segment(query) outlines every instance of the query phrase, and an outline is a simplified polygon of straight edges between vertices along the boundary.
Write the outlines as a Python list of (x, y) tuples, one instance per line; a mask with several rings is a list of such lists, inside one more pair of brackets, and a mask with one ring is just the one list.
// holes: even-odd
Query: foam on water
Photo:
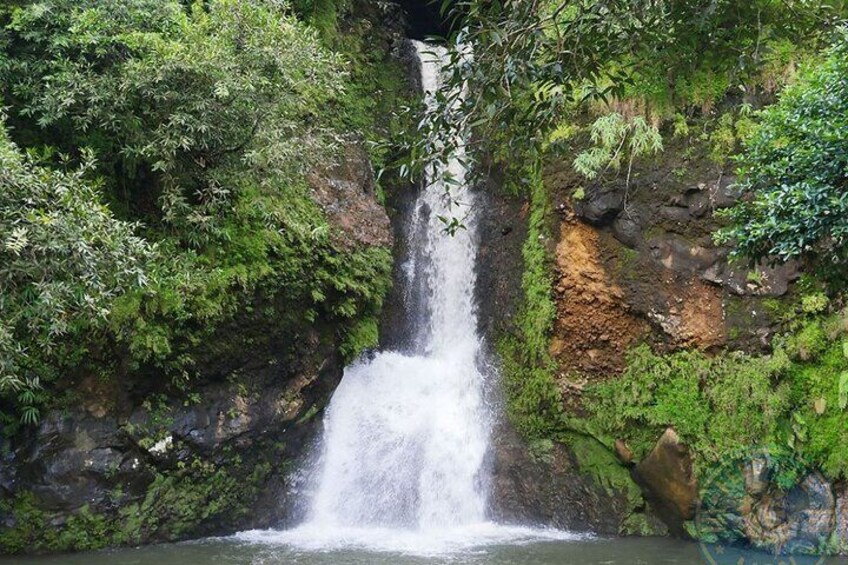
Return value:
[(426, 530), (416, 530), (381, 527), (355, 527), (328, 529), (318, 524), (308, 523), (291, 530), (256, 530), (239, 533), (235, 537), (238, 541), (268, 545), (284, 545), (303, 552), (326, 552), (344, 550), (360, 550), (372, 552), (387, 552), (415, 556), (434, 557), (467, 553), (493, 546), (534, 544), (541, 542), (574, 541), (589, 538), (593, 536), (558, 530), (503, 525), (491, 522), (481, 522), (458, 527)]

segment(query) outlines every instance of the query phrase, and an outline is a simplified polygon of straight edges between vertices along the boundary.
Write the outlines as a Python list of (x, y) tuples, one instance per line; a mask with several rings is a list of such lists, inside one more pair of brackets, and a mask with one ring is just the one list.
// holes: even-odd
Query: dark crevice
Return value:
[(398, 0), (406, 13), (409, 26), (408, 33), (410, 38), (422, 40), (432, 37), (448, 37), (453, 28), (451, 15), (447, 14), (443, 16), (440, 12), (441, 0)]

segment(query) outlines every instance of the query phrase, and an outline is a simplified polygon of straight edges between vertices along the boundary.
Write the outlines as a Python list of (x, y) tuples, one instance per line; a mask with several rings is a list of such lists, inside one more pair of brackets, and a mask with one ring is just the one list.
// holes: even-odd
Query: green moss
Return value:
[(663, 535), (663, 531), (658, 531), (656, 527), (649, 521), (647, 515), (643, 512), (633, 512), (625, 518), (620, 527), (620, 534), (631, 536), (658, 536)]
[(822, 320), (813, 319), (803, 322), (799, 331), (787, 339), (786, 346), (787, 352), (792, 356), (803, 361), (808, 361), (813, 360), (820, 356), (827, 348), (829, 339)]
[(127, 503), (119, 489), (113, 495), (113, 503), (120, 507), (114, 514), (100, 514), (93, 512), (86, 504), (60, 525), (55, 526), (52, 514), (38, 507), (34, 495), (25, 492), (13, 499), (0, 502), (0, 511), (12, 518), (11, 527), (0, 529), (0, 553), (85, 551), (105, 548), (110, 546), (141, 544), (153, 539), (161, 541), (182, 539), (193, 534), (203, 533), (207, 526), (233, 524), (245, 516), (258, 495), (262, 484), (271, 471), (271, 465), (264, 461), (253, 466), (249, 473), (242, 469), (237, 456), (229, 468), (196, 458), (190, 463), (168, 472), (157, 473), (141, 501)]
[(597, 484), (612, 494), (616, 492), (624, 493), (628, 503), (633, 508), (643, 503), (641, 492), (632, 479), (628, 470), (622, 466), (610, 450), (594, 438), (576, 433), (570, 432), (564, 435), (565, 441), (571, 448), (578, 462), (581, 471), (590, 474), (596, 480)]
[(776, 440), (780, 433), (780, 422), (788, 407), (789, 390), (786, 385), (775, 385), (775, 381), (788, 369), (788, 358), (780, 353), (767, 357), (752, 357), (732, 352), (710, 358), (699, 352), (687, 351), (666, 355), (656, 355), (646, 346), (640, 346), (628, 353), (628, 365), (621, 378), (591, 387), (588, 403), (591, 424), (608, 437), (624, 439), (639, 458), (645, 456), (666, 427), (674, 427), (683, 440), (692, 447), (698, 460), (707, 462), (720, 460), (722, 456), (740, 445), (757, 445)]
[(11, 516), (14, 524), (11, 528), (0, 529), (0, 553), (9, 554), (14, 554), (22, 552), (33, 546), (35, 540), (42, 536), (48, 538), (54, 535), (54, 530), (48, 527), (47, 515), (35, 505), (34, 496), (30, 493), (21, 493), (15, 499), (0, 500), (0, 515)]
[[(844, 355), (842, 339), (829, 341), (825, 348), (814, 361), (800, 362), (793, 365), (791, 372), (794, 401), (798, 415), (795, 431), (796, 449), (808, 460), (819, 464), (826, 475), (832, 478), (848, 477), (848, 414), (840, 401), (840, 382), (848, 368), (848, 361)], [(819, 414), (815, 407), (815, 402), (823, 400), (824, 410)]]
[(615, 265), (616, 271), (618, 276), (627, 279), (636, 279), (639, 275), (639, 252), (626, 246), (620, 246), (617, 250), (617, 260)]
[(626, 506), (624, 510), (625, 517), (620, 526), (620, 533), (626, 535), (653, 535), (657, 533), (643, 512), (646, 506), (641, 490), (633, 480), (629, 470), (621, 464), (609, 448), (591, 435), (573, 431), (564, 432), (560, 437), (571, 449), (576, 459), (581, 472), (587, 474), (610, 496), (623, 500)]
[(528, 222), (528, 234), (522, 250), (524, 269), (522, 280), (524, 302), (516, 321), (516, 330), (513, 334), (502, 336), (497, 343), (507, 401), (508, 416), (517, 429), (528, 439), (549, 438), (562, 427), (563, 410), (560, 390), (555, 379), (555, 364), (549, 353), (549, 337), (557, 310), (551, 292), (553, 278), (550, 257), (544, 242), (549, 236), (546, 225), (549, 202), (542, 180), (540, 167), (536, 165), (528, 170), (530, 201), (530, 214)]
[(378, 321), (374, 316), (360, 320), (359, 319), (347, 333), (340, 347), (340, 350), (346, 364), (350, 363), (366, 350), (377, 346), (379, 339)]
[(339, 16), (345, 9), (349, 2), (346, 0), (293, 0), (292, 5), (296, 12), (308, 22), (313, 27), (318, 30), (322, 37), (327, 41), (331, 41), (337, 34), (337, 27)]
[[(848, 476), (848, 361), (844, 339), (844, 318), (838, 315), (803, 318), (795, 332), (777, 339), (772, 355), (753, 356), (735, 352), (721, 352), (711, 357), (693, 350), (659, 355), (646, 346), (640, 346), (628, 353), (628, 366), (621, 377), (592, 387), (587, 392), (588, 417), (571, 426), (591, 433), (609, 446), (615, 438), (625, 440), (638, 458), (644, 457), (666, 427), (673, 427), (694, 452), (697, 472), (701, 474), (743, 449), (765, 446), (790, 450), (800, 460), (834, 480)], [(797, 478), (797, 473), (780, 480), (789, 487)]]

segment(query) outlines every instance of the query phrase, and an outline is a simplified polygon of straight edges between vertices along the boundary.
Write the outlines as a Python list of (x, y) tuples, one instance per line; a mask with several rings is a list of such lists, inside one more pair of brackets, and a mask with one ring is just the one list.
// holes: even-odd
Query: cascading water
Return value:
[[(348, 546), (429, 553), (489, 543), (544, 538), (568, 539), (571, 534), (497, 525), (486, 521), (486, 456), (493, 422), (492, 409), (484, 400), (484, 375), (479, 369), (482, 352), (474, 303), (476, 242), (474, 195), (465, 184), (462, 142), (447, 167), (455, 185), (451, 187), (449, 200), (443, 182), (429, 179), (419, 197), (410, 221), (410, 244), (417, 248), (406, 268), (407, 288), (422, 288), (425, 299), (409, 302), (414, 305), (405, 315), (418, 324), (411, 352), (382, 351), (347, 368), (325, 414), (323, 446), (307, 523), (287, 532), (246, 532), (238, 536), (243, 540), (286, 543), (309, 549)], [(430, 108), (441, 85), (441, 70), (447, 57), (446, 49), (416, 42), (425, 97)], [(451, 236), (446, 234), (440, 217), (462, 217), (464, 227)]]
[[(313, 505), (313, 521), (330, 526), (384, 526), (431, 529), (483, 522), (486, 508), (483, 467), (490, 431), (490, 418), (483, 397), (483, 376), (476, 366), (480, 348), (474, 304), (476, 242), (473, 197), (463, 181), (462, 147), (448, 166), (457, 186), (451, 189), (450, 205), (442, 182), (429, 182), (419, 197), (413, 221), (424, 222), (424, 229), (412, 229), (424, 236), (409, 276), (424, 278), (427, 312), (408, 313), (423, 322), (414, 349), (420, 353), (412, 356), (385, 351), (349, 367), (330, 404), (325, 419), (325, 448), (320, 481)], [(440, 66), (446, 55), (445, 49), (417, 44), (422, 65), (422, 84), (428, 97), (440, 87)], [(465, 228), (447, 236), (439, 216), (463, 216)]]

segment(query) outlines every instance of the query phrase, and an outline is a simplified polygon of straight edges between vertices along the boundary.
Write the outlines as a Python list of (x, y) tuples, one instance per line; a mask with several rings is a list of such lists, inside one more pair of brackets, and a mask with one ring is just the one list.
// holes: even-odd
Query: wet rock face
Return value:
[(694, 475), (691, 454), (673, 429), (668, 428), (648, 455), (634, 467), (633, 475), (649, 502), (657, 512), (672, 533), (677, 536), (687, 537), (684, 522), (693, 518), (697, 506), (698, 496), (697, 481)]
[(529, 208), (520, 196), (510, 194), (502, 186), (502, 180), (495, 171), (487, 180), (487, 186), (477, 187), (476, 203), (478, 207), (477, 220), (477, 231), (479, 242), (477, 261), (475, 266), (476, 282), (475, 294), (480, 334), (490, 340), (488, 345), (492, 345), (497, 338), (510, 330), (523, 299), (522, 280), (524, 265), (522, 250), (527, 234), (527, 221)]
[[(131, 409), (130, 414), (93, 414), (83, 408), (46, 414), (36, 432), (4, 456), (0, 501), (14, 506), (25, 495), (42, 520), (60, 529), (83, 513), (123, 525), (126, 509), (145, 502), (145, 516), (139, 516), (140, 526), (129, 534), (130, 543), (147, 543), (230, 532), (241, 528), (270, 527), (284, 522), (293, 512), (289, 478), (291, 463), (301, 457), (321, 418), (316, 418), (341, 376), (341, 362), (331, 342), (320, 345), (309, 360), (294, 366), (278, 362), (244, 368), (237, 382), (212, 384), (195, 390), (197, 402), (187, 405), (179, 401), (146, 402)], [(179, 501), (183, 488), (193, 496), (207, 488), (215, 500), (197, 499), (197, 508), (168, 508)], [(14, 510), (0, 520), (0, 541), (4, 530), (18, 527)]]
[[(601, 535), (617, 535), (622, 533), (632, 510), (627, 499), (627, 493), (605, 488), (598, 484), (592, 476), (581, 470), (574, 455), (567, 446), (560, 444), (552, 445), (551, 451), (542, 456), (532, 455), (528, 445), (505, 424), (497, 433), (492, 467), (491, 514), (494, 519), (507, 523), (518, 523), (595, 533)], [(641, 514), (647, 527), (654, 533), (664, 534), (664, 526), (652, 513)]]

